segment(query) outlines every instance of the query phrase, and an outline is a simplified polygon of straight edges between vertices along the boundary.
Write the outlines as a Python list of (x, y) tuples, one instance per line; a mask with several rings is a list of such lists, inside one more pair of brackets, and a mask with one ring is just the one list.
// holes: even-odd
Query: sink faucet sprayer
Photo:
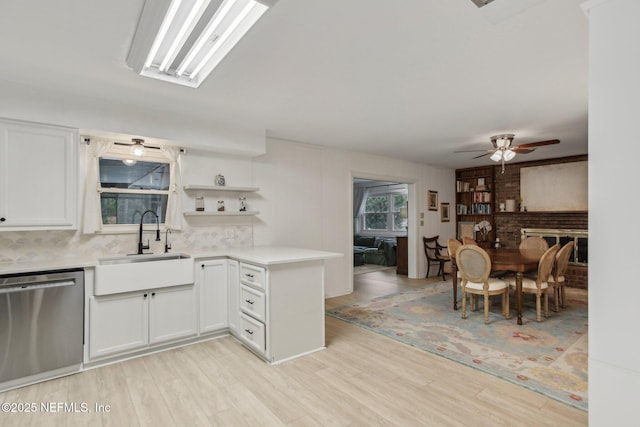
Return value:
[(168, 253), (171, 248), (171, 244), (168, 241), (168, 234), (172, 233), (171, 232), (171, 231), (168, 227), (165, 232), (165, 246), (164, 253)]
[(142, 241), (143, 226), (143, 222), (144, 218), (147, 213), (152, 213), (156, 218), (156, 223), (157, 227), (156, 234), (156, 241), (161, 241), (160, 235), (159, 224), (159, 218), (157, 214), (152, 210), (146, 210), (141, 216), (139, 231), (138, 254), (143, 254), (143, 250), (149, 249), (149, 240), (145, 246)]

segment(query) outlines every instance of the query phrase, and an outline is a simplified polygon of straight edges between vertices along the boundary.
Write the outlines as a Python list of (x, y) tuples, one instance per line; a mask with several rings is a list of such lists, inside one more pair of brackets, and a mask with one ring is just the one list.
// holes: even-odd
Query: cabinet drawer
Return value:
[(266, 301), (265, 294), (258, 290), (249, 287), (245, 285), (241, 285), (240, 292), (240, 309), (247, 314), (264, 323), (266, 319)]
[(242, 263), (240, 265), (240, 276), (241, 282), (260, 289), (265, 289), (266, 273), (264, 268)]
[(265, 325), (241, 312), (240, 317), (240, 330), (239, 330), (241, 339), (249, 346), (260, 353), (264, 354), (265, 350)]

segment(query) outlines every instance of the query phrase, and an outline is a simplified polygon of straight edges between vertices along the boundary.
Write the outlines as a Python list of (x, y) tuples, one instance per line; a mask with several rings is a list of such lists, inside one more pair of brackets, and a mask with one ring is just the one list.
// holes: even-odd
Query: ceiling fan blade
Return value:
[(496, 150), (492, 150), (484, 154), (477, 156), (476, 156), (471, 159), (475, 159), (490, 155), (491, 154)]
[(541, 141), (531, 143), (521, 144), (511, 149), (519, 148), (517, 149), (524, 148), (530, 148), (543, 146), (556, 144), (560, 143), (560, 140), (556, 139), (551, 140)]
[(516, 153), (523, 154), (527, 154), (535, 151), (534, 149), (524, 148), (520, 148), (520, 146), (519, 146), (512, 148), (512, 151), (515, 151)]
[(477, 149), (475, 150), (462, 150), (454, 151), (454, 153), (459, 153), (476, 152), (492, 152), (496, 150), (485, 150)]

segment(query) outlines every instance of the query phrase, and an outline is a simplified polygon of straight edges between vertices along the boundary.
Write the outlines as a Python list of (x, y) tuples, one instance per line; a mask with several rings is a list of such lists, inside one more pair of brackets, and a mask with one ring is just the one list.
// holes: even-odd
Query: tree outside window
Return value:
[(406, 228), (406, 219), (401, 218), (400, 213), (400, 209), (406, 206), (407, 200), (407, 195), (403, 193), (388, 193), (368, 196), (365, 203), (363, 226), (364, 230), (375, 231), (384, 231), (391, 232), (404, 231)]

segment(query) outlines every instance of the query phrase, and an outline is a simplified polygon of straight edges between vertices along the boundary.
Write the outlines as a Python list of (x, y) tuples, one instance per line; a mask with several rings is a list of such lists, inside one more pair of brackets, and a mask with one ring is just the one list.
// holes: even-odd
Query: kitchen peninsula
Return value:
[[(285, 247), (264, 246), (193, 254), (179, 253), (118, 256), (95, 259), (62, 259), (43, 262), (0, 262), (0, 276), (80, 268), (84, 269), (84, 342), (83, 369), (98, 366), (149, 353), (232, 334), (247, 348), (268, 363), (278, 363), (323, 349), (325, 345), (324, 326), (324, 260), (343, 257), (340, 253)], [(187, 272), (173, 281), (165, 275), (153, 282), (130, 279), (131, 288), (123, 288), (122, 281), (108, 283), (122, 273), (137, 275), (132, 266), (148, 268), (147, 272), (165, 268), (164, 263), (180, 261), (179, 269)], [(17, 386), (47, 379), (41, 375)], [(9, 387), (0, 383), (0, 390), (16, 387), (15, 382)]]

